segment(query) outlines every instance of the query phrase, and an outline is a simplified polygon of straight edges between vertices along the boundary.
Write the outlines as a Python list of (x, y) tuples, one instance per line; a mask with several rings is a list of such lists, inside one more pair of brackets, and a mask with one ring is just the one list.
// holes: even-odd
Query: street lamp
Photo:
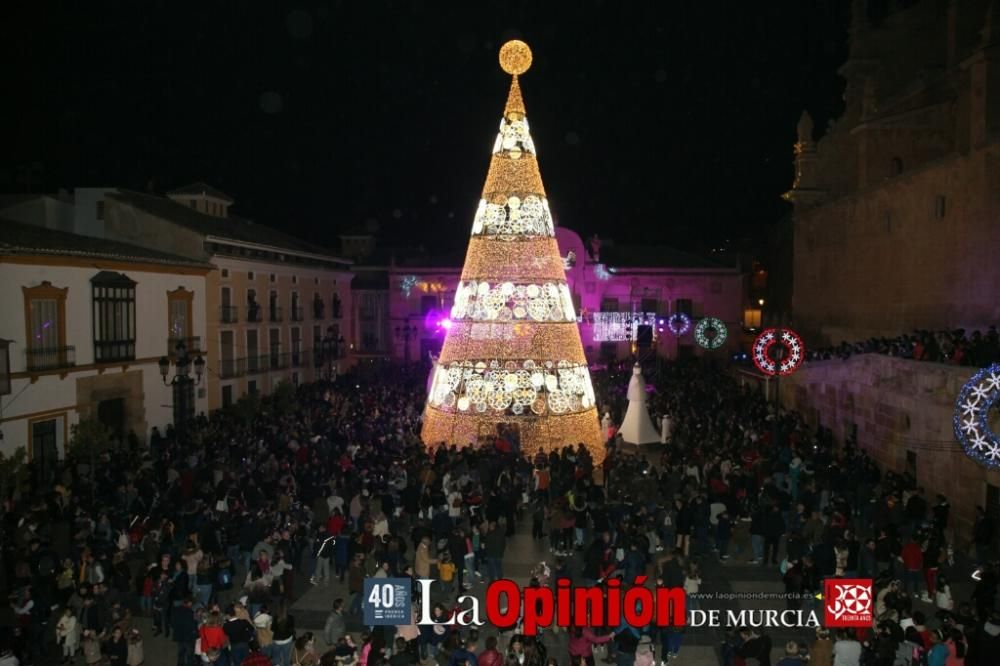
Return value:
[[(193, 386), (199, 384), (203, 376), (206, 363), (203, 357), (199, 355), (192, 361), (189, 355), (184, 340), (179, 340), (175, 347), (176, 354), (174, 363), (175, 369), (174, 377), (168, 379), (170, 371), (171, 361), (167, 356), (161, 357), (158, 362), (160, 374), (164, 385), (173, 387), (174, 426), (181, 430), (194, 410)], [(192, 365), (194, 369), (195, 377), (190, 377)]]
[(402, 339), (404, 342), (404, 359), (407, 364), (410, 362), (410, 347), (409, 342), (411, 338), (415, 338), (418, 332), (417, 326), (407, 323), (403, 325), (395, 327), (395, 332), (397, 339)]

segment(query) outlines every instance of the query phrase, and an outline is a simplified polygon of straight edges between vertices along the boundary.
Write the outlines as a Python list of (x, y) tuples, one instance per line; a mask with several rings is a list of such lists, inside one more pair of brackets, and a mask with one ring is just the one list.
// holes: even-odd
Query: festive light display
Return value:
[(636, 338), (640, 324), (654, 326), (656, 319), (655, 313), (607, 312), (595, 312), (593, 316), (593, 341), (598, 342), (615, 342), (630, 341)]
[(953, 420), (954, 432), (967, 456), (988, 467), (1000, 470), (1000, 436), (990, 428), (988, 421), (989, 411), (1000, 402), (1000, 364), (995, 364), (976, 372), (962, 388), (957, 398)]
[(418, 284), (419, 280), (418, 276), (414, 275), (406, 275), (401, 278), (400, 287), (404, 297), (409, 297), (414, 287)]
[(699, 346), (711, 350), (717, 349), (723, 345), (728, 335), (727, 327), (720, 319), (713, 317), (706, 317), (699, 321), (695, 329), (694, 334), (695, 340)]
[(691, 319), (685, 313), (675, 313), (668, 318), (667, 323), (667, 327), (674, 336), (680, 337), (688, 333), (691, 328)]
[(597, 279), (604, 281), (610, 280), (612, 273), (608, 269), (603, 263), (595, 264), (594, 269), (595, 275)]
[[(769, 375), (788, 375), (796, 371), (804, 361), (804, 346), (801, 339), (793, 330), (769, 328), (764, 330), (758, 335), (753, 344), (753, 359), (756, 366), (762, 373)], [(785, 353), (779, 363), (772, 356), (772, 350), (777, 346), (784, 348)]]
[(442, 443), (465, 445), (486, 441), (497, 435), (498, 427), (516, 427), (522, 451), (528, 454), (583, 442), (597, 462), (603, 458), (604, 450), (591, 381), (576, 321), (576, 314), (554, 232), (553, 220), (541, 178), (518, 79), (531, 65), (531, 51), (524, 42), (512, 41), (501, 47), (500, 66), (513, 77), (483, 190), (472, 224), (470, 242), (441, 352), (433, 367), (421, 438), (428, 446)]

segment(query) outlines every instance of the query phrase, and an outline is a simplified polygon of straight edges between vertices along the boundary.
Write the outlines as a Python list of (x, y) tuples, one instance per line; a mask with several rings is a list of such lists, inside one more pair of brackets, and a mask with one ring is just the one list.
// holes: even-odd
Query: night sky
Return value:
[(0, 162), (0, 192), (48, 191), (83, 185), (165, 190), (202, 179), (233, 195), (237, 214), (335, 246), (337, 234), (377, 222), (387, 243), (435, 242), (450, 249), (465, 247), (510, 80), (498, 67), (497, 48), (512, 36), (529, 42), (535, 62), (521, 83), (552, 211), (562, 225), (622, 241), (647, 240), (703, 250), (761, 234), (787, 211), (779, 197), (791, 184), (795, 125), (802, 108), (810, 109), (819, 131), (841, 112), (843, 82), (835, 72), (845, 57), (849, 3), (806, 0), (779, 2), (467, 2), (276, 2), (143, 0), (134, 2), (20, 2), (5, 15), (6, 102), (0, 114), (8, 137)]

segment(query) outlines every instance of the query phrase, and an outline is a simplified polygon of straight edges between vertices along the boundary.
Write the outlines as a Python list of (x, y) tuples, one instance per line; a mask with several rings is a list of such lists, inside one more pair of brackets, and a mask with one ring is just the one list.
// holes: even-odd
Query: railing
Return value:
[(310, 367), (311, 360), (311, 353), (307, 350), (303, 350), (299, 351), (291, 351), (291, 365), (298, 368), (305, 367)]
[(291, 321), (299, 322), (303, 321), (304, 317), (304, 312), (302, 306), (294, 306), (290, 309), (291, 311)]
[(174, 357), (177, 353), (177, 348), (178, 344), (183, 343), (188, 354), (202, 352), (200, 336), (189, 336), (191, 337), (173, 338), (168, 338), (167, 356)]
[(135, 359), (135, 340), (116, 340), (110, 341), (106, 340), (104, 341), (95, 341), (95, 362), (100, 363), (122, 361), (129, 361)]
[(224, 379), (242, 376), (246, 373), (246, 366), (245, 359), (241, 359), (231, 358), (227, 359), (223, 358), (220, 362), (218, 373), (220, 378)]
[(261, 322), (263, 319), (263, 310), (259, 305), (256, 304), (252, 305), (247, 305), (247, 321), (257, 323)]
[(313, 309), (314, 320), (323, 320), (325, 316), (325, 304), (321, 301), (314, 301), (312, 309)]
[(267, 356), (269, 370), (280, 370), (285, 369), (288, 367), (290, 359), (290, 353), (272, 352)]
[(229, 324), (238, 323), (238, 306), (220, 306), (220, 323)]
[(281, 306), (273, 306), (269, 308), (269, 322), (279, 323), (283, 321), (283, 314)]
[(256, 356), (249, 356), (244, 359), (246, 364), (246, 374), (258, 374), (264, 372), (268, 369), (269, 361), (269, 357), (266, 355)]
[(27, 362), (27, 367), (28, 371), (40, 371), (71, 367), (75, 366), (75, 346), (33, 349), (26, 350)]

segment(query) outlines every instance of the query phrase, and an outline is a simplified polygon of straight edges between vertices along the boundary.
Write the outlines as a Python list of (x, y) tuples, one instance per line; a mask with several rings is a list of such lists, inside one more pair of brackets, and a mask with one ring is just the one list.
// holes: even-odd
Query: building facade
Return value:
[[(554, 228), (587, 357), (594, 362), (602, 358), (623, 358), (638, 351), (639, 341), (628, 338), (639, 331), (628, 325), (601, 325), (614, 314), (620, 323), (648, 316), (652, 340), (647, 352), (665, 358), (714, 354), (721, 359), (741, 347), (745, 327), (755, 324), (746, 318), (759, 311), (747, 306), (746, 277), (740, 269), (663, 247), (641, 248), (617, 246), (592, 238), (586, 241), (568, 227)], [(404, 360), (424, 359), (440, 350), (461, 272), (461, 259), (418, 257), (407, 263), (393, 262), (384, 267), (359, 266), (354, 298), (361, 308), (355, 317), (360, 328), (368, 321), (382, 346), (373, 347), (372, 353)], [(678, 338), (659, 322), (675, 312), (684, 312), (695, 323), (706, 316), (723, 320), (729, 332), (722, 348), (710, 352), (696, 345), (691, 330)], [(374, 311), (383, 307), (386, 315), (375, 318)], [(364, 339), (360, 329), (356, 340)]]
[(976, 329), (1000, 319), (1000, 266), (992, 255), (1000, 244), (1000, 187), (1000, 13), (986, 0), (955, 2), (866, 3), (854, 1), (849, 56), (841, 71), (846, 81), (844, 113), (817, 142), (808, 113), (799, 121), (794, 185), (786, 196), (794, 205), (794, 278), (792, 306), (794, 324), (811, 344), (837, 343), (922, 329)]
[(205, 335), (206, 276), (213, 268), (207, 263), (140, 247), (90, 238), (2, 219), (0, 223), (0, 303), (7, 305), (0, 327), (1, 354), (5, 356), (7, 374), (0, 395), (0, 450), (8, 455), (21, 446), (40, 467), (65, 455), (73, 425), (84, 419), (95, 419), (109, 428), (116, 443), (124, 445), (132, 433), (143, 442), (153, 427), (163, 428), (179, 419), (178, 409), (189, 415), (207, 409), (205, 378), (182, 389), (165, 384), (158, 364), (165, 355), (176, 361), (176, 342), (202, 339)]

